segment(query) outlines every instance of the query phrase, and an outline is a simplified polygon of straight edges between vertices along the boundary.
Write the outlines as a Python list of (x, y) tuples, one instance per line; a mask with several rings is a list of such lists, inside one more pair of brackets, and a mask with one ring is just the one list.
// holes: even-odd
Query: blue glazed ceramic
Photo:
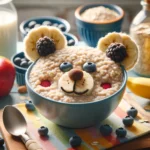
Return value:
[(76, 36), (70, 33), (64, 33), (64, 34), (66, 37), (67, 41), (72, 40), (76, 41), (75, 42), (74, 45), (71, 46), (77, 45), (79, 41), (78, 40)]
[(66, 29), (65, 33), (66, 32), (69, 32), (70, 30), (70, 26), (69, 22), (64, 19), (58, 17), (54, 17), (49, 16), (45, 17), (37, 17), (31, 18), (22, 22), (20, 25), (20, 30), (22, 39), (24, 39), (25, 35), (26, 37), (27, 32), (25, 30), (26, 27), (27, 29), (29, 22), (34, 21), (35, 21), (39, 24), (42, 24), (42, 22), (47, 21), (49, 21), (53, 23), (61, 24), (65, 25)]
[(16, 71), (16, 81), (19, 86), (24, 85), (25, 85), (25, 74), (27, 70), (27, 68), (23, 68), (18, 66), (14, 63), (14, 59), (17, 57), (24, 58), (24, 52), (19, 52), (21, 53), (18, 53), (13, 56), (12, 56), (11, 60), (15, 67)]
[[(78, 32), (81, 39), (88, 45), (94, 47), (96, 47), (97, 43), (100, 38), (105, 36), (107, 33), (115, 31), (118, 32), (122, 31), (121, 30), (121, 28), (124, 16), (124, 12), (123, 9), (116, 5), (108, 4), (88, 4), (90, 5), (86, 5), (78, 7), (75, 12), (76, 23)], [(93, 22), (87, 21), (82, 19), (81, 15), (85, 10), (93, 7), (97, 7), (98, 6), (103, 6), (112, 10), (113, 10), (119, 14), (119, 16), (116, 20), (104, 22), (99, 22), (97, 21)]]
[(104, 120), (105, 119), (115, 110), (122, 98), (125, 90), (126, 85), (127, 75), (126, 71), (122, 67), (123, 76), (123, 80), (122, 84), (120, 88), (117, 92), (110, 96), (102, 100), (98, 101), (82, 103), (66, 103), (52, 100), (44, 97), (35, 92), (30, 85), (29, 80), (29, 75), (32, 69), (36, 62), (34, 62), (28, 69), (26, 73), (26, 84), (28, 91), (28, 93), (34, 104), (37, 108), (40, 113), (48, 119), (57, 124), (63, 126), (71, 128), (82, 128), (91, 126)]

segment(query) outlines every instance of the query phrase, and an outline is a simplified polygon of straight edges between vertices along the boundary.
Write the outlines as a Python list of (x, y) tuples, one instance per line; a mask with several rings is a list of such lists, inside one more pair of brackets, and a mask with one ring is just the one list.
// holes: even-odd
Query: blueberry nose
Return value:
[(83, 78), (83, 74), (82, 70), (77, 69), (73, 69), (69, 71), (69, 75), (70, 79), (74, 81), (81, 80)]

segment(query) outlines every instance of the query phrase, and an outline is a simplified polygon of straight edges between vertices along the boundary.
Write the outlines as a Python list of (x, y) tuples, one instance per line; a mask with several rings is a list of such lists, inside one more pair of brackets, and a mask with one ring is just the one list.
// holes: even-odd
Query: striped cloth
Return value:
[[(130, 127), (125, 127), (122, 122), (122, 117), (123, 119), (127, 115), (126, 111), (132, 107), (124, 100), (123, 99), (115, 111), (104, 121), (100, 124), (109, 124), (113, 129), (113, 133), (109, 136), (104, 137), (100, 134), (99, 129), (100, 125), (98, 125), (83, 129), (70, 129), (58, 126), (45, 118), (37, 111), (30, 112), (26, 110), (25, 105), (26, 104), (17, 104), (16, 107), (22, 112), (26, 119), (28, 123), (28, 132), (31, 137), (36, 140), (40, 143), (44, 150), (103, 150), (120, 144), (126, 142), (130, 140), (138, 137), (149, 132), (150, 132), (150, 124), (148, 123), (141, 123), (139, 120), (139, 116), (135, 117), (134, 124)], [(70, 144), (69, 143), (69, 137), (76, 135), (77, 135), (81, 137), (83, 141), (80, 147), (76, 148), (71, 148)], [(115, 132), (115, 130), (120, 127), (124, 127), (127, 131), (127, 136), (124, 138), (117, 138)], [(45, 126), (49, 128), (49, 137), (40, 137), (37, 131), (41, 126)]]

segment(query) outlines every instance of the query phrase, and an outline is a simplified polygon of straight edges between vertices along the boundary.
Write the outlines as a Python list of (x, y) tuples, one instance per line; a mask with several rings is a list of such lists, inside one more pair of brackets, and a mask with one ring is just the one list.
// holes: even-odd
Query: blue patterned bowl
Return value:
[(17, 57), (24, 58), (24, 52), (20, 52), (18, 53), (13, 56), (12, 56), (11, 60), (15, 67), (16, 71), (16, 81), (19, 86), (24, 85), (25, 85), (25, 74), (27, 70), (27, 68), (24, 68), (19, 66), (14, 63), (14, 59)]
[(34, 91), (29, 82), (29, 76), (32, 69), (36, 62), (34, 62), (28, 69), (26, 73), (26, 77), (25, 77), (27, 89), (28, 89), (28, 93), (34, 104), (37, 108), (40, 113), (48, 119), (57, 124), (63, 126), (71, 128), (82, 128), (91, 126), (104, 120), (105, 119), (115, 110), (122, 98), (125, 90), (127, 78), (127, 74), (123, 67), (122, 69), (123, 75), (123, 80), (122, 84), (120, 88), (117, 92), (110, 96), (102, 100), (92, 102), (80, 103), (69, 103), (61, 102), (46, 98)]
[[(77, 8), (75, 12), (76, 23), (78, 32), (81, 39), (88, 45), (94, 47), (96, 47), (98, 40), (102, 37), (104, 37), (107, 33), (115, 31), (118, 32), (122, 31), (121, 30), (121, 28), (124, 16), (124, 12), (123, 9), (116, 5), (108, 4), (91, 4), (87, 5), (84, 5)], [(111, 21), (103, 22), (96, 21), (92, 22), (84, 20), (83, 19), (81, 16), (81, 15), (85, 10), (93, 7), (97, 7), (98, 6), (103, 6), (110, 9), (115, 11), (115, 12), (119, 14), (119, 17), (115, 20)]]
[(20, 30), (22, 39), (24, 39), (24, 38), (27, 34), (29, 32), (26, 32), (26, 28), (28, 28), (28, 24), (32, 21), (36, 21), (37, 24), (41, 24), (45, 21), (49, 21), (54, 24), (55, 23), (59, 24), (63, 24), (65, 26), (66, 30), (63, 32), (69, 32), (70, 30), (70, 26), (69, 22), (64, 19), (57, 17), (48, 16), (46, 17), (37, 17), (31, 18), (22, 22), (20, 25)]

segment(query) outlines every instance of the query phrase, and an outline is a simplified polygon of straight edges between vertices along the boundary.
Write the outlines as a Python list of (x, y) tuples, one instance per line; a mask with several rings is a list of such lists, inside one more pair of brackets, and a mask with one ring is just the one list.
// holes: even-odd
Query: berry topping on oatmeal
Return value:
[(87, 72), (95, 72), (96, 70), (96, 65), (92, 62), (86, 62), (83, 66), (83, 70)]
[(111, 84), (109, 83), (102, 83), (101, 86), (104, 90), (105, 89), (111, 88)]
[(112, 43), (112, 45), (111, 43), (106, 51), (106, 53), (107, 57), (108, 57), (115, 61), (116, 62), (120, 62), (124, 60), (124, 59), (127, 55), (126, 49), (124, 45), (121, 43)]
[(49, 87), (51, 84), (52, 83), (48, 80), (44, 80), (40, 82), (42, 83), (40, 85), (44, 87)]
[(55, 44), (53, 40), (53, 39), (50, 38), (46, 36), (44, 37), (39, 39), (36, 43), (36, 48), (40, 56), (46, 56), (50, 54), (55, 52), (56, 48)]
[(64, 62), (60, 65), (60, 69), (62, 72), (66, 72), (72, 69), (73, 67), (71, 63), (69, 62)]

